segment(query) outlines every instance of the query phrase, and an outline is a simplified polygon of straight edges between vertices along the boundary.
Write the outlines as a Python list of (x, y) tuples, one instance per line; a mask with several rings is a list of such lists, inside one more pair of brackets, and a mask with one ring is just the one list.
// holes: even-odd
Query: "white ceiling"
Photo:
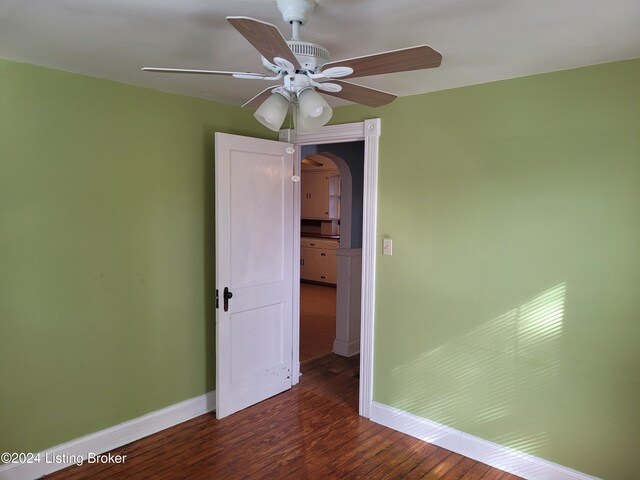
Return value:
[[(302, 31), (301, 38), (329, 48), (333, 60), (423, 44), (429, 45), (444, 54), (442, 66), (436, 69), (355, 79), (360, 83), (404, 96), (503, 79), (639, 57), (640, 53), (640, 0), (319, 0), (315, 11)], [(234, 79), (229, 77), (147, 73), (139, 71), (142, 66), (213, 69), (262, 72), (259, 55), (247, 41), (225, 21), (227, 15), (249, 16), (276, 24), (287, 39), (291, 28), (283, 22), (274, 0), (0, 0), (0, 57), (113, 80), (180, 94), (240, 104), (264, 88), (264, 81)]]

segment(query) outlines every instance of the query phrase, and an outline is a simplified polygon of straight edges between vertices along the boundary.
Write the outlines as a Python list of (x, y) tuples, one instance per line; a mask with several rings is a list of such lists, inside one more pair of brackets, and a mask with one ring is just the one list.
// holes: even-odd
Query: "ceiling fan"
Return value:
[(318, 92), (368, 106), (375, 107), (392, 102), (398, 96), (383, 91), (344, 81), (343, 79), (439, 67), (443, 56), (430, 47), (423, 45), (331, 62), (328, 50), (320, 45), (300, 40), (300, 26), (304, 25), (315, 7), (316, 0), (277, 0), (277, 5), (285, 21), (292, 25), (292, 40), (286, 41), (276, 26), (250, 17), (236, 16), (226, 17), (228, 22), (257, 49), (262, 56), (262, 65), (270, 74), (210, 70), (144, 67), (143, 71), (166, 73), (228, 75), (238, 79), (282, 81), (281, 85), (271, 85), (245, 103), (242, 108), (257, 108), (254, 116), (264, 126), (274, 131), (279, 130), (287, 114), (290, 104), (294, 105), (293, 114), (295, 130), (299, 133), (308, 133), (326, 124), (332, 116), (332, 109)]

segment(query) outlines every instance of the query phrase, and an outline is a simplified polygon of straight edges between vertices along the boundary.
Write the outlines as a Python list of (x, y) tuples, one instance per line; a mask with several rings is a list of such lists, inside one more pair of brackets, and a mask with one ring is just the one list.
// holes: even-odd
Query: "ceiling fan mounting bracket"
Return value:
[(305, 25), (307, 21), (308, 16), (312, 13), (316, 5), (316, 0), (277, 0), (277, 5), (283, 17), (283, 20), (288, 23), (299, 22), (300, 25)]

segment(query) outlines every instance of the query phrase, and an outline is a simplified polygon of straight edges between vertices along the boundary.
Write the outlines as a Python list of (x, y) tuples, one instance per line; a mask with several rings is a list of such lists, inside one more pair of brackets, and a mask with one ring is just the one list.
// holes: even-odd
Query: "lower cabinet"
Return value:
[(301, 240), (301, 246), (300, 275), (300, 279), (332, 284), (336, 284), (337, 278), (337, 265), (336, 250), (338, 246), (338, 241), (321, 239), (319, 240), (306, 238)]

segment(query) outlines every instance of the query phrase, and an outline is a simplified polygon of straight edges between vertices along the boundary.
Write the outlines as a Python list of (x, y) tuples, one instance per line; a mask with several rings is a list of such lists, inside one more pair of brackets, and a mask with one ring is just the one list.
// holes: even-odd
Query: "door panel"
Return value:
[[(231, 330), (231, 380), (233, 384), (241, 382), (262, 371), (275, 369), (284, 363), (282, 347), (283, 320), (282, 303), (261, 308), (259, 312), (252, 310), (242, 312), (232, 315)], [(264, 337), (256, 337), (255, 332), (263, 330), (268, 334)]]
[[(231, 281), (235, 286), (248, 286), (283, 280), (284, 217), (287, 213), (282, 205), (282, 195), (285, 180), (281, 156), (251, 152), (230, 150), (230, 178), (236, 187), (231, 190), (231, 238), (244, 240), (231, 243), (231, 254), (232, 258)], [(290, 187), (292, 173), (286, 181)]]
[[(216, 285), (220, 298), (216, 316), (216, 417), (221, 418), (285, 390), (291, 387), (292, 346), (293, 247), (293, 154), (286, 154), (287, 143), (216, 133)], [(223, 294), (226, 286), (232, 294), (225, 312)]]

